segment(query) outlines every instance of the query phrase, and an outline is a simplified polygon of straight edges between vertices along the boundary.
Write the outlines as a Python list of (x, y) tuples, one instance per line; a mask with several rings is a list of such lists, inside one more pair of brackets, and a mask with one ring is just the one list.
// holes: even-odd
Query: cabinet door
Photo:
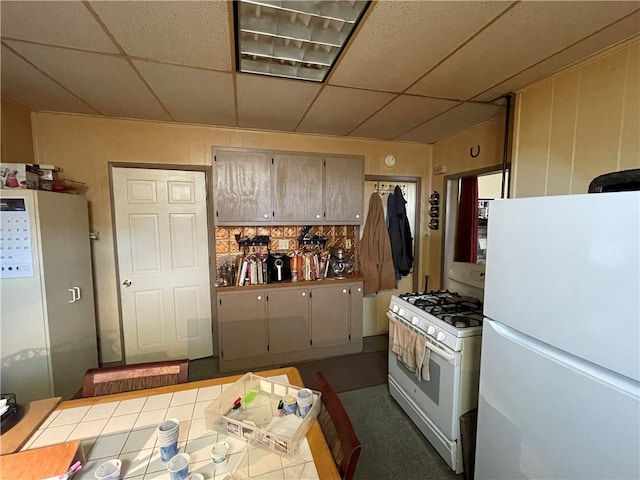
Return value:
[(288, 288), (286, 289), (275, 289), (269, 292), (268, 299), (269, 354), (277, 354), (309, 350), (311, 337), (309, 315), (309, 288)]
[(323, 159), (319, 156), (285, 155), (274, 155), (274, 221), (281, 222), (322, 223), (323, 219)]
[(360, 157), (326, 157), (325, 162), (325, 222), (332, 223), (361, 224), (364, 217), (363, 211), (364, 207), (364, 160)]
[(227, 361), (264, 356), (267, 352), (266, 296), (264, 291), (245, 292), (224, 294), (218, 293), (218, 318), (220, 334), (221, 356)]
[(79, 391), (86, 370), (98, 366), (96, 329), (94, 311), (87, 201), (84, 196), (42, 192), (38, 192), (38, 205), (40, 224), (43, 265), (43, 274), (46, 292), (46, 307), (47, 313), (46, 326), (48, 333), (50, 365), (50, 381), (53, 388), (53, 395), (69, 399)]
[(313, 348), (325, 347), (348, 344), (350, 342), (349, 337), (350, 299), (348, 283), (329, 287), (319, 287), (311, 289), (311, 309), (312, 343)]
[(216, 150), (214, 160), (215, 182), (214, 195), (216, 224), (258, 223), (271, 222), (273, 214), (271, 188), (271, 156), (267, 153), (261, 152)]
[(350, 285), (350, 337), (351, 343), (358, 343), (362, 341), (363, 329), (363, 283), (359, 282)]

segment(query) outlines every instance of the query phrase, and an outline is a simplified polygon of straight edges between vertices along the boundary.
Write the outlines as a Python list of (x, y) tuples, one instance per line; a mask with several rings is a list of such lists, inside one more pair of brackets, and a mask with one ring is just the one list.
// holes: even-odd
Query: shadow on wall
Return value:
[(3, 394), (10, 393), (15, 393), (17, 403), (23, 405), (35, 399), (47, 398), (51, 396), (48, 382), (43, 382), (43, 372), (49, 371), (48, 360), (48, 353), (47, 349), (42, 348), (40, 349), (27, 349), (19, 351), (13, 354), (2, 358), (0, 375), (1, 383), (1, 391)]

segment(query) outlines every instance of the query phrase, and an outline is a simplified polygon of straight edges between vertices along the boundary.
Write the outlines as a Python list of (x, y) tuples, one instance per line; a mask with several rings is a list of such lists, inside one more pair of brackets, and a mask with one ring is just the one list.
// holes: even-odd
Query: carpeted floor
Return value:
[(463, 474), (456, 475), (448, 466), (390, 395), (388, 385), (384, 384), (340, 393), (339, 396), (350, 418), (363, 447), (353, 480), (425, 480), (429, 479), (446, 480), (463, 480)]
[(386, 350), (367, 352), (357, 354), (295, 364), (290, 365), (297, 368), (305, 385), (313, 385), (315, 373), (320, 370), (337, 393), (359, 389), (387, 383), (388, 360)]

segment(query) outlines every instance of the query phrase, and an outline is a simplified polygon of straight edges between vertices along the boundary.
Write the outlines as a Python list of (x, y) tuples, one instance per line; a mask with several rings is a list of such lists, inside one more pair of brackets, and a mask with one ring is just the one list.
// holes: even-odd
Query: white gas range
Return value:
[[(389, 321), (389, 383), (390, 393), (451, 468), (458, 473), (463, 471), (462, 452), (460, 434), (460, 415), (477, 408), (483, 311), (482, 306), (484, 279), (484, 266), (464, 263), (453, 263), (449, 272), (449, 290), (420, 293), (409, 293), (392, 296), (387, 314)], [(424, 380), (425, 376), (414, 373), (393, 351), (395, 331), (402, 332), (403, 342), (409, 338), (419, 336), (428, 351), (428, 360), (424, 361), (424, 369), (428, 368), (428, 380)], [(412, 333), (407, 334), (403, 327), (410, 329)]]

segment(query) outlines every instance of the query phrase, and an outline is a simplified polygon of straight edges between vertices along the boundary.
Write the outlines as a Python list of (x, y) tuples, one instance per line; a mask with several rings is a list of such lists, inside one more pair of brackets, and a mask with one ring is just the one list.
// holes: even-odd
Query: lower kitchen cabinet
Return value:
[(330, 346), (342, 345), (350, 343), (349, 335), (350, 333), (350, 289), (348, 284), (320, 287), (312, 289), (311, 307), (312, 315), (312, 344), (313, 348), (318, 348)]
[(222, 295), (218, 294), (218, 314), (220, 345), (220, 363), (225, 362), (263, 356), (267, 355), (267, 319), (266, 292), (253, 290), (249, 292), (232, 292)]
[(277, 286), (245, 291), (217, 291), (220, 352), (220, 371), (248, 369), (359, 352), (362, 350), (362, 319), (363, 312), (362, 299), (363, 283), (359, 281), (297, 287), (287, 287)]
[(275, 289), (268, 292), (268, 329), (269, 333), (268, 344), (268, 350), (271, 355), (302, 351), (311, 349), (310, 341), (309, 288), (290, 288), (285, 289)]

